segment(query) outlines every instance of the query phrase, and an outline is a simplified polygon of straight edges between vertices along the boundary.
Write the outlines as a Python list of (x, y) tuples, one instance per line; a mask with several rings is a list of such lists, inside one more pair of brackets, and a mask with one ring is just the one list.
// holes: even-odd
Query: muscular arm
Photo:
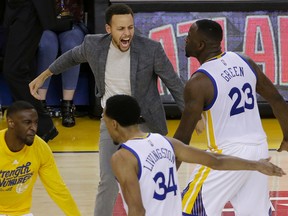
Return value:
[(273, 164), (268, 161), (271, 159), (264, 159), (257, 161), (247, 160), (232, 156), (208, 152), (189, 146), (185, 145), (180, 141), (173, 138), (168, 138), (174, 147), (175, 153), (177, 160), (182, 161), (189, 163), (195, 163), (204, 165), (217, 170), (255, 170), (267, 175), (276, 176), (280, 176), (285, 175), (285, 172), (280, 168)]
[(194, 74), (186, 84), (184, 91), (184, 100), (185, 106), (182, 115), (180, 123), (173, 137), (180, 140), (188, 146), (193, 132), (197, 123), (201, 118), (201, 114), (205, 105), (210, 102), (213, 96), (213, 87), (212, 83), (207, 76), (201, 73), (196, 73), (198, 74)]
[(280, 147), (278, 151), (280, 151), (284, 150), (288, 151), (288, 126), (287, 121), (288, 123), (288, 107), (285, 101), (273, 84), (261, 70), (253, 60), (246, 56), (244, 56), (252, 67), (253, 67), (256, 72), (257, 76), (257, 80), (256, 91), (264, 98), (265, 98), (271, 107), (275, 116), (280, 124), (283, 135), (283, 139)]
[(145, 216), (145, 210), (142, 201), (140, 188), (137, 173), (138, 175), (138, 163), (136, 158), (132, 153), (125, 149), (120, 149), (112, 156), (111, 161), (112, 170), (120, 185), (125, 201), (128, 206), (128, 216)]

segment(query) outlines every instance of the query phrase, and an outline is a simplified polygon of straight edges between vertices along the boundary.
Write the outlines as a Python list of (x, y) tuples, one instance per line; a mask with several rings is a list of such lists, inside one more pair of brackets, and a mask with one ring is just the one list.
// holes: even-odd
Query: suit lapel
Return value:
[(104, 40), (102, 42), (102, 48), (99, 57), (99, 63), (98, 68), (100, 84), (101, 91), (103, 94), (104, 96), (105, 90), (105, 77), (106, 65), (108, 54), (110, 47), (111, 40), (111, 36), (109, 36)]

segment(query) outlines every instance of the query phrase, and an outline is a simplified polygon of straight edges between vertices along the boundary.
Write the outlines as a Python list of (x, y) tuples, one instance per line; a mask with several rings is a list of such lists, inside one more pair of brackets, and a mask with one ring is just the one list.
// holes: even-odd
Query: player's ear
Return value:
[(119, 123), (115, 120), (112, 120), (112, 125), (114, 129), (117, 129)]
[(111, 33), (111, 29), (110, 25), (106, 24), (105, 23), (105, 28), (107, 33), (110, 34)]
[(206, 42), (203, 40), (202, 39), (199, 43), (198, 50), (203, 50), (205, 47), (206, 46)]
[(14, 122), (11, 118), (7, 118), (8, 127), (10, 128), (14, 128)]

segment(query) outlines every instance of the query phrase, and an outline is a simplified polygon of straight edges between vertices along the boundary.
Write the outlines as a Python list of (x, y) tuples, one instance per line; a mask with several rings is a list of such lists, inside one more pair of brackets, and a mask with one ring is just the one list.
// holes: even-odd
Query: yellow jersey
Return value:
[(11, 215), (21, 215), (30, 213), (30, 210), (32, 202), (32, 191), (38, 175), (40, 178), (46, 190), (50, 196), (66, 215), (71, 215), (75, 216), (80, 214), (79, 210), (60, 174), (56, 165), (51, 149), (41, 138), (36, 135), (33, 144), (30, 146), (25, 146), (20, 152), (11, 152), (6, 143), (4, 137), (7, 130), (8, 129), (0, 130), (0, 214)]

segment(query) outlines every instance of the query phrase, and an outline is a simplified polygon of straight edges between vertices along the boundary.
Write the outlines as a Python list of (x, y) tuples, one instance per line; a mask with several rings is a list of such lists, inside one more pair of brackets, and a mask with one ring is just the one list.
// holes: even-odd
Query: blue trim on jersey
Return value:
[(270, 216), (272, 216), (272, 208), (270, 206), (268, 214)]
[(257, 73), (254, 69), (250, 64), (244, 57), (237, 53), (234, 54), (238, 55), (245, 63), (246, 61), (246, 63), (250, 68), (254, 74), (257, 80), (258, 78)]
[(174, 156), (175, 154), (175, 152), (173, 144), (169, 141), (167, 137), (163, 136), (161, 136), (165, 139), (166, 139), (171, 146), (174, 152)]
[(210, 109), (213, 105), (215, 102), (218, 95), (218, 89), (216, 83), (214, 79), (206, 70), (202, 69), (195, 71), (197, 72), (204, 73), (211, 81), (213, 85), (214, 89), (214, 92), (213, 99), (210, 104), (209, 103), (206, 107), (205, 105), (203, 110), (206, 111)]
[(142, 174), (142, 165), (139, 157), (137, 153), (131, 148), (124, 144), (122, 144), (121, 147), (131, 152), (136, 158), (138, 162), (138, 166), (139, 170), (138, 175), (138, 180), (139, 180)]
[(182, 216), (198, 216), (200, 215), (189, 214), (182, 212)]

